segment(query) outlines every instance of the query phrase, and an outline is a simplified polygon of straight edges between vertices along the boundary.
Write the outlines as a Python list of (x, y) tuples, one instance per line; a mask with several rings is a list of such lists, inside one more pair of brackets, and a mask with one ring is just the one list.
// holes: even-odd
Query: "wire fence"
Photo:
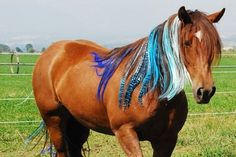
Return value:
[[(189, 112), (188, 117), (193, 117), (212, 116), (217, 116), (232, 115), (236, 115), (236, 112), (216, 112), (212, 113), (190, 113)], [(213, 73), (220, 74), (232, 73), (236, 73), (236, 70), (232, 70), (232, 69), (236, 69), (236, 65), (221, 65), (217, 66), (214, 66), (211, 68), (216, 69), (231, 69), (226, 71), (225, 70), (221, 70), (213, 71)], [(27, 101), (33, 101), (34, 99), (34, 97), (32, 97), (32, 91), (31, 94), (26, 97), (2, 98), (0, 98), (0, 101), (21, 101), (21, 102), (17, 104), (22, 104), (26, 102)], [(37, 124), (41, 122), (41, 120), (30, 120), (28, 121), (0, 121), (0, 124), (3, 125), (3, 124), (7, 125), (24, 124), (28, 124), (32, 125), (33, 124)], [(13, 66), (17, 66), (19, 72), (19, 68), (22, 66), (33, 66), (36, 64), (34, 63), (20, 63), (18, 58), (14, 64), (13, 60), (11, 56), (11, 62), (9, 63), (0, 63), (0, 66), (11, 66), (11, 69)], [(0, 76), (32, 76), (32, 74), (31, 73), (0, 73)], [(42, 54), (40, 53), (18, 53), (17, 56), (27, 55), (38, 56)], [(216, 92), (216, 94), (235, 94), (236, 92), (236, 91), (219, 91), (221, 92)], [(0, 55), (16, 55), (13, 53), (0, 53)], [(187, 95), (193, 94), (190, 92), (186, 92)], [(228, 55), (230, 54), (226, 54), (224, 55)]]
[(10, 52), (1, 52), (0, 55), (9, 55), (16, 54), (20, 56), (26, 55), (29, 56), (39, 56), (42, 54), (40, 53), (28, 53), (20, 52), (22, 53)]
[[(0, 76), (32, 76), (32, 73), (19, 73), (20, 71), (20, 67), (23, 66), (33, 66), (36, 64), (34, 63), (21, 63), (19, 58), (21, 57), (19, 56), (25, 56), (23, 55), (30, 56), (39, 56), (42, 54), (40, 53), (18, 53), (12, 52), (14, 53), (0, 53), (0, 55), (9, 55), (10, 57), (10, 62), (8, 63), (0, 63), (0, 66), (9, 66), (10, 68), (11, 73), (0, 73)], [(229, 69), (227, 70), (219, 70), (213, 71), (213, 73), (218, 74), (236, 73), (236, 65), (219, 65), (217, 66), (212, 66), (213, 69)], [(229, 53), (231, 54), (226, 53), (224, 54), (223, 52), (223, 55), (234, 55), (234, 53)], [(14, 71), (13, 67), (14, 68), (15, 66), (16, 70)]]
[[(0, 76), (32, 76), (32, 73), (0, 73)], [(14, 63), (0, 63), (0, 67), (2, 65), (8, 65), (21, 67), (19, 66), (34, 66), (34, 64), (32, 63), (18, 63), (20, 64)], [(213, 74), (225, 74), (236, 73), (236, 70), (228, 70), (226, 71), (220, 70), (216, 71), (213, 71)], [(236, 69), (236, 65), (231, 66), (223, 65), (216, 68), (219, 68), (217, 69), (224, 68), (229, 68)]]
[[(0, 98), (0, 101), (19, 101), (23, 100), (23, 101), (27, 99), (28, 100), (34, 100), (34, 97), (12, 97), (8, 98)], [(225, 91), (219, 92), (221, 91), (215, 93), (218, 94), (236, 94), (236, 91)], [(190, 92), (186, 92), (187, 95), (192, 95), (192, 93)]]
[[(231, 115), (236, 116), (236, 112), (211, 112), (207, 113), (190, 113), (189, 112), (188, 117), (198, 117), (202, 118), (200, 117), (211, 116), (225, 116), (223, 115), (229, 116)], [(7, 125), (22, 124), (39, 124), (39, 123), (43, 121), (41, 120), (30, 120), (28, 121), (0, 121), (0, 125), (4, 125), (3, 124)]]

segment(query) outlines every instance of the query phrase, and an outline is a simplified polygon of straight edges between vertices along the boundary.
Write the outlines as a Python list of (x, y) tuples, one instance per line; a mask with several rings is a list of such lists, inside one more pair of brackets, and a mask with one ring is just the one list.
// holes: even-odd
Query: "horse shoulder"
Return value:
[[(155, 92), (157, 91), (148, 93), (143, 97), (143, 103), (141, 104), (139, 103), (137, 98), (139, 93), (139, 90), (135, 90), (133, 94), (133, 98), (131, 101), (131, 105), (127, 108), (120, 108), (117, 102), (118, 102), (117, 98), (116, 97), (116, 90), (113, 90), (113, 95), (111, 90), (108, 98), (107, 94), (105, 98), (106, 103), (107, 111), (111, 126), (113, 130), (115, 130), (119, 128), (123, 125), (127, 125), (128, 124), (136, 128), (146, 126), (146, 123), (150, 124), (149, 120), (157, 119), (153, 117), (157, 116), (160, 117), (160, 115), (158, 115), (163, 108), (163, 107), (157, 98), (157, 94), (159, 93)], [(163, 114), (165, 113), (161, 113), (161, 115)]]

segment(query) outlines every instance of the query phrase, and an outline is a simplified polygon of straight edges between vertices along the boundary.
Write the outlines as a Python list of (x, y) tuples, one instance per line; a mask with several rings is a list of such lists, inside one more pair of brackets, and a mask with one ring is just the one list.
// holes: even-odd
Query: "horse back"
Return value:
[[(91, 52), (95, 51), (102, 54), (103, 53), (107, 53), (109, 50), (93, 42), (85, 40), (78, 40), (76, 41), (60, 41), (53, 44), (42, 54), (36, 64), (33, 75), (39, 77), (46, 77), (50, 78), (52, 82), (56, 82), (60, 80), (67, 71), (72, 67), (76, 65), (80, 62), (84, 62), (93, 60), (90, 54)], [(33, 83), (36, 78), (34, 76), (33, 78)]]

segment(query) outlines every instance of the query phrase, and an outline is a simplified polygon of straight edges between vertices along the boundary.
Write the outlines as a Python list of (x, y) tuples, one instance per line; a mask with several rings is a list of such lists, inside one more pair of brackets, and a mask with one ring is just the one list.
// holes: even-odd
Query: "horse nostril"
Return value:
[(198, 98), (199, 97), (203, 95), (203, 87), (199, 87), (201, 88), (198, 88), (197, 93)]
[(211, 98), (215, 93), (216, 91), (216, 87), (214, 86), (213, 85), (212, 89), (209, 94)]

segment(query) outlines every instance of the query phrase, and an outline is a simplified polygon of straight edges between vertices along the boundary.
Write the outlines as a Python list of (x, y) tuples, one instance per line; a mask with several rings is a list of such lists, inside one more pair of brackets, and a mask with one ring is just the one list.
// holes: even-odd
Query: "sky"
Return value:
[(58, 40), (71, 39), (89, 39), (105, 45), (120, 43), (127, 43), (148, 35), (153, 28), (164, 21), (171, 15), (177, 13), (180, 7), (184, 6), (188, 9), (194, 10), (196, 9), (210, 14), (219, 11), (223, 8), (227, 8), (224, 16), (216, 26), (222, 38), (226, 39), (232, 37), (236, 37), (236, 1), (232, 0), (204, 0), (199, 1), (195, 0), (0, 0), (0, 43), (4, 43), (10, 45), (11, 47), (28, 43), (43, 45), (47, 45)]

